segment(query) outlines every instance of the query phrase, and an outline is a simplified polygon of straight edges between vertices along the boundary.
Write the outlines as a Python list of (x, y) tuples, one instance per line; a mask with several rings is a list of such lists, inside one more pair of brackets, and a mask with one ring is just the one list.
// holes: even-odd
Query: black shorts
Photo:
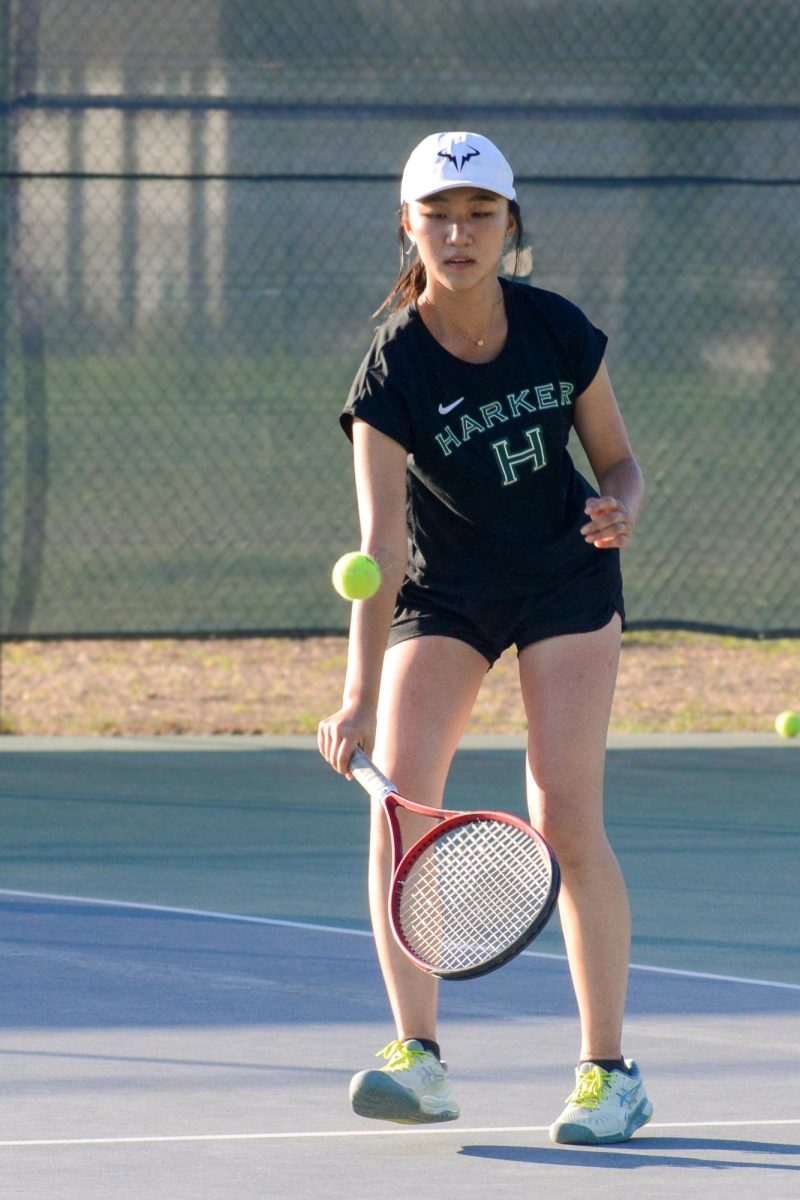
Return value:
[(490, 668), (510, 645), (516, 645), (517, 653), (534, 642), (561, 635), (590, 632), (604, 628), (617, 612), (625, 622), (622, 582), (618, 572), (602, 571), (579, 577), (536, 598), (495, 599), (443, 596), (407, 579), (400, 590), (388, 641), (390, 647), (411, 638), (436, 635), (458, 639), (472, 646), (488, 660)]

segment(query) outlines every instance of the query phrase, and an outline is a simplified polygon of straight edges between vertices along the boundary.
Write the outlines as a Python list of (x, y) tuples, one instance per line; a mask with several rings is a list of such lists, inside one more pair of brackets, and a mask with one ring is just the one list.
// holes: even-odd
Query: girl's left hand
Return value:
[(628, 545), (632, 538), (634, 530), (634, 520), (626, 506), (619, 500), (611, 496), (590, 497), (585, 504), (585, 511), (590, 520), (580, 531), (586, 541), (599, 549), (619, 549)]

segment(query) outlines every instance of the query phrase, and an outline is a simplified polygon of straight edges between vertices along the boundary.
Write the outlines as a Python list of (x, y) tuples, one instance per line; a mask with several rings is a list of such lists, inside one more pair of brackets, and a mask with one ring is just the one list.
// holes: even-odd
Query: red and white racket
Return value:
[[(561, 873), (554, 855), (542, 836), (524, 820), (506, 813), (481, 811), (456, 812), (425, 807), (402, 797), (359, 747), (350, 760), (350, 771), (371, 797), (382, 805), (390, 827), (394, 863), (389, 899), (389, 917), (394, 936), (406, 955), (422, 970), (444, 979), (469, 979), (491, 972), (517, 955), (541, 932), (551, 915), (558, 897)], [(429, 818), (437, 824), (404, 853), (396, 810), (400, 808)]]

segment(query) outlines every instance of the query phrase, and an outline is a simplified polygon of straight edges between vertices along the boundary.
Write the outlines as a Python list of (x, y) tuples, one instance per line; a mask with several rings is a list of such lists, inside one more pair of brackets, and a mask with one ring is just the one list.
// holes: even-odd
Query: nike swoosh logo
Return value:
[(437, 409), (441, 415), (446, 415), (454, 409), (464, 401), (465, 397), (463, 396), (446, 406), (440, 404)]

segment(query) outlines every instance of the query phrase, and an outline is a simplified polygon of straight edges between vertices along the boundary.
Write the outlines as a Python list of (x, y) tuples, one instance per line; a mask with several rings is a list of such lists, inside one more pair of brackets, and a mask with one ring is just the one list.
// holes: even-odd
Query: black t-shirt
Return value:
[(400, 443), (408, 451), (408, 578), (440, 594), (492, 598), (545, 595), (551, 589), (592, 570), (602, 552), (605, 568), (619, 570), (616, 551), (599, 551), (580, 536), (586, 498), (596, 493), (576, 470), (567, 449), (576, 399), (595, 378), (608, 340), (573, 303), (554, 293), (502, 279), (509, 333), (503, 350), (488, 364), (469, 364), (448, 353), (429, 332), (412, 303), (380, 327), (353, 383), (340, 423), (350, 437), (355, 416)]

